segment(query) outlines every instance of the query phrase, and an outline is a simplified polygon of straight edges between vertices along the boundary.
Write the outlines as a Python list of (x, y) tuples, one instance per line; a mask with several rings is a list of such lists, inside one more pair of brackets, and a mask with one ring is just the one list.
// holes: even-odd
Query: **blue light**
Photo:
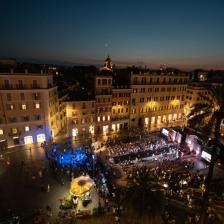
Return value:
[(64, 166), (72, 166), (74, 168), (81, 166), (81, 167), (85, 166), (88, 156), (83, 152), (79, 150), (78, 150), (74, 152), (71, 150), (65, 150), (57, 156), (56, 160), (59, 165)]

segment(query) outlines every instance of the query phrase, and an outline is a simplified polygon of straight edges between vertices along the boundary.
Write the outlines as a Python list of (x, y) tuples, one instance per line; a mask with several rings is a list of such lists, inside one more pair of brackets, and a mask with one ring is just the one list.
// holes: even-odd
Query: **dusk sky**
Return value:
[(116, 1), (99, 1), (95, 0), (83, 1), (75, 0), (71, 1), (23, 0), (1, 0), (1, 14), (0, 25), (1, 29), (0, 42), (0, 56), (50, 61), (84, 63), (102, 63), (108, 53), (111, 57), (114, 63), (124, 65), (128, 64), (145, 65), (154, 67), (163, 64), (184, 68), (215, 68), (224, 69), (224, 0), (160, 0), (130, 1), (124, 0)]

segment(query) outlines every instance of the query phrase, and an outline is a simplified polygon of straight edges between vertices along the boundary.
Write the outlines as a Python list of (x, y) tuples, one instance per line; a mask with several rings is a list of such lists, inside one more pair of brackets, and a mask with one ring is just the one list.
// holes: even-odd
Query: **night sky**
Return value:
[(75, 0), (71, 1), (63, 0), (46, 1), (38, 0), (0, 0), (0, 25), (1, 29), (0, 38), (0, 57), (11, 57), (59, 62), (102, 63), (108, 52), (115, 64), (126, 65), (134, 64), (143, 66), (145, 65), (154, 67), (163, 64), (170, 66), (175, 66), (181, 68), (213, 68), (224, 69), (224, 0), (157, 0), (153, 1), (121, 0), (109, 0), (99, 1), (95, 0), (83, 1)]

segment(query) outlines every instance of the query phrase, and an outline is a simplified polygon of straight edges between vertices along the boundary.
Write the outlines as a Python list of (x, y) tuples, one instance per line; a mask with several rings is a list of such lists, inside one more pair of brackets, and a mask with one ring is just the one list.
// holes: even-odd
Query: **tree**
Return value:
[(161, 223), (161, 213), (163, 209), (163, 200), (164, 198), (162, 192), (158, 183), (156, 179), (151, 174), (147, 167), (144, 167), (132, 173), (128, 178), (127, 187), (124, 192), (123, 201), (129, 211), (131, 211), (138, 216), (138, 220), (142, 223), (152, 223), (154, 224)]
[(200, 96), (204, 101), (206, 103), (198, 103), (194, 105), (191, 109), (191, 111), (187, 116), (189, 125), (200, 129), (207, 134), (208, 137), (213, 137), (217, 139), (220, 137), (220, 130), (222, 119), (224, 119), (224, 85), (222, 84), (218, 84), (209, 88), (208, 95), (200, 95)]
[(189, 124), (193, 126), (200, 127), (207, 135), (208, 139), (212, 137), (214, 138), (208, 143), (212, 145), (213, 149), (211, 153), (211, 159), (207, 176), (205, 186), (205, 191), (203, 196), (203, 200), (200, 219), (198, 223), (203, 224), (206, 222), (206, 213), (208, 202), (210, 184), (212, 180), (213, 172), (215, 164), (217, 157), (217, 150), (219, 143), (219, 139), (221, 135), (221, 123), (224, 118), (224, 84), (213, 86), (210, 87), (208, 96), (199, 96), (204, 99), (206, 103), (202, 104), (195, 104), (188, 116), (189, 120)]

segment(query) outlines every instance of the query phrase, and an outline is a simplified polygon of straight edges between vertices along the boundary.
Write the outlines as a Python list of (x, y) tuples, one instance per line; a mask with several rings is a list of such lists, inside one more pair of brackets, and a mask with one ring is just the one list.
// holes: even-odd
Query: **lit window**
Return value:
[(29, 131), (30, 130), (29, 126), (25, 126), (25, 131)]
[(0, 135), (3, 135), (3, 129), (0, 129)]
[(77, 137), (78, 133), (78, 129), (77, 128), (73, 128), (72, 131), (72, 135), (73, 137)]
[(14, 105), (11, 104), (10, 107), (11, 111), (12, 110), (14, 109)]
[(116, 129), (116, 124), (112, 124), (112, 130), (115, 131)]
[(26, 110), (26, 104), (22, 104), (22, 110)]
[(40, 108), (40, 104), (38, 103), (36, 103), (35, 106), (36, 109), (39, 109)]
[(16, 134), (17, 132), (17, 128), (12, 128), (12, 134)]
[(108, 114), (108, 121), (110, 121), (110, 116)]
[(105, 121), (105, 116), (103, 116), (102, 120)]
[(100, 122), (100, 116), (98, 116), (97, 119), (98, 122)]

